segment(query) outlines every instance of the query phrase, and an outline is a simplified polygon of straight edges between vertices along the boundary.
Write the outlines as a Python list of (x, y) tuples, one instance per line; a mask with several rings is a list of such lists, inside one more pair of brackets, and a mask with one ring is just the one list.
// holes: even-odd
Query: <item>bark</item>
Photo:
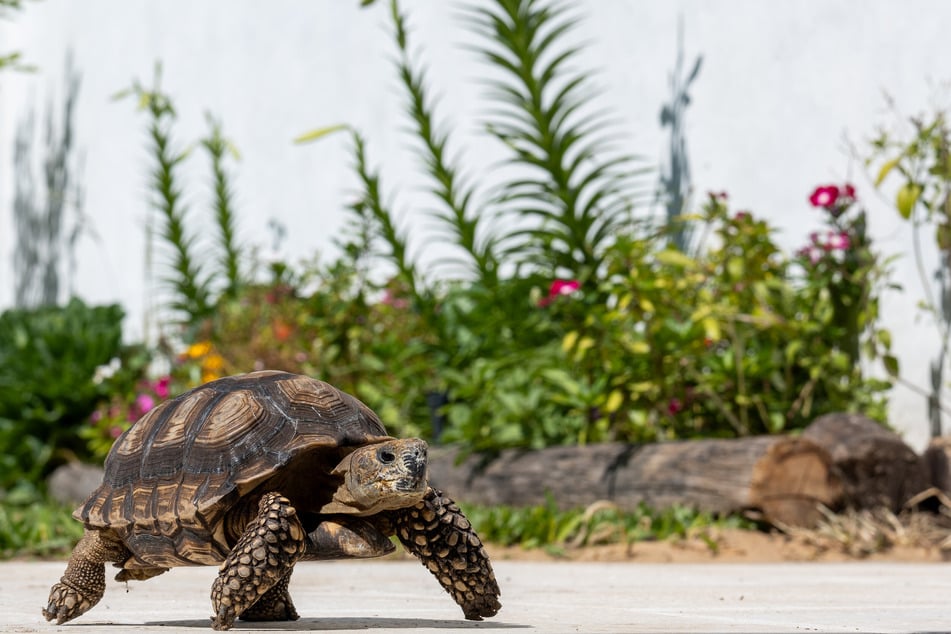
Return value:
[[(738, 513), (755, 507), (788, 520), (786, 507), (799, 506), (813, 513), (816, 501), (833, 504), (839, 489), (828, 469), (829, 459), (821, 449), (808, 442), (792, 443), (783, 436), (760, 436), (737, 439), (714, 439), (634, 445), (616, 443), (576, 447), (555, 447), (535, 451), (505, 450), (492, 460), (473, 455), (455, 464), (458, 454), (454, 449), (438, 448), (431, 452), (430, 477), (434, 485), (467, 502), (484, 505), (526, 506), (544, 504), (550, 497), (560, 508), (583, 507), (599, 500), (609, 500), (628, 511), (643, 503), (655, 509), (679, 505), (719, 514)], [(782, 450), (770, 450), (779, 444)]]
[(894, 512), (901, 510), (907, 501), (931, 486), (927, 462), (916, 454), (898, 435), (872, 420), (859, 414), (834, 413), (819, 417), (803, 432), (802, 437), (810, 440), (829, 452), (835, 469), (843, 485), (842, 506), (858, 509), (885, 507)]

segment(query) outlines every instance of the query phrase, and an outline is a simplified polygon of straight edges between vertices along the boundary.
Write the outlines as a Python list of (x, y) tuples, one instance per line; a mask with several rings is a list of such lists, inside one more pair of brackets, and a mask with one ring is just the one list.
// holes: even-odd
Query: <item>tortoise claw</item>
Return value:
[(98, 601), (86, 597), (78, 590), (65, 583), (61, 582), (52, 586), (49, 597), (47, 607), (43, 609), (43, 615), (47, 621), (55, 621), (59, 625), (75, 618), (92, 608)]

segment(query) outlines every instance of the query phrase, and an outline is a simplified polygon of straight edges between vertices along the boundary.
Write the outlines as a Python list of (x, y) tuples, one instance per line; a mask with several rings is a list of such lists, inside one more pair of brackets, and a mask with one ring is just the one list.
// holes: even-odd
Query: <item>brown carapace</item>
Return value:
[(359, 400), (321, 381), (282, 372), (264, 371), (220, 379), (195, 389), (152, 410), (117, 440), (106, 460), (103, 483), (73, 514), (86, 528), (59, 583), (53, 585), (43, 616), (60, 624), (85, 613), (100, 600), (105, 590), (105, 562), (120, 568), (116, 580), (147, 580), (179, 565), (218, 565), (220, 571), (211, 589), (213, 629), (230, 629), (235, 619), (277, 621), (299, 618), (287, 588), (296, 561), (381, 556), (395, 549), (389, 537), (394, 535), (425, 565), (472, 621), (492, 616), (500, 609), (498, 585), (482, 543), (455, 503), (427, 483), (427, 446), (423, 440), (389, 438), (379, 418)]

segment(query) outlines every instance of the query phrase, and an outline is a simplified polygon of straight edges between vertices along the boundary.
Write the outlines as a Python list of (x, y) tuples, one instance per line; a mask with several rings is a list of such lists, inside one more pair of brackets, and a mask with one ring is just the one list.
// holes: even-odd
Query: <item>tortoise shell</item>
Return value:
[(116, 440), (106, 460), (103, 483), (73, 515), (89, 529), (109, 531), (124, 542), (134, 556), (124, 567), (162, 567), (218, 564), (231, 550), (222, 519), (237, 501), (253, 491), (267, 488), (268, 481), (285, 474), (285, 480), (305, 480), (299, 486), (320, 491), (322, 481), (349, 449), (389, 439), (379, 418), (359, 400), (319, 380), (283, 372), (265, 371), (223, 378), (200, 386), (151, 410)]

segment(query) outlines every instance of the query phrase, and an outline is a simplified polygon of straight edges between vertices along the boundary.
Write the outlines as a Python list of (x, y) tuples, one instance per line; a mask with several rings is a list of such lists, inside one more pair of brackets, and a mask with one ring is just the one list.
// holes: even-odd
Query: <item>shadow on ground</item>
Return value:
[[(336, 618), (303, 618), (297, 621), (267, 622), (235, 622), (234, 631), (239, 631), (244, 628), (259, 630), (288, 631), (326, 631), (372, 629), (400, 629), (465, 630), (485, 628), (498, 629), (532, 628), (529, 625), (491, 621), (439, 620), (429, 619), (401, 618), (352, 617), (340, 617)], [(147, 626), (210, 629), (210, 618), (203, 620), (154, 621), (142, 624)], [(111, 624), (117, 628), (127, 628), (129, 624)]]

